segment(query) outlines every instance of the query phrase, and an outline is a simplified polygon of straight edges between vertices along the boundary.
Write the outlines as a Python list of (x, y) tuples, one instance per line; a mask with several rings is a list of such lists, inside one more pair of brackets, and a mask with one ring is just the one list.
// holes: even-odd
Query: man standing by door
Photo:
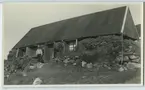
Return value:
[(44, 61), (42, 57), (43, 57), (43, 52), (42, 48), (38, 45), (38, 47), (36, 51), (36, 55), (37, 55), (38, 62), (44, 63)]

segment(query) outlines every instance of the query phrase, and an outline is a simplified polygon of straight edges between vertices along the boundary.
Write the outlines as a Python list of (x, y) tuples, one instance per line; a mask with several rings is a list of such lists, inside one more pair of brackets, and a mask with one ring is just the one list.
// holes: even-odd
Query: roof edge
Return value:
[(126, 11), (125, 9), (124, 17), (122, 25), (121, 32), (122, 34), (124, 31), (125, 23), (126, 21), (127, 13), (129, 9), (128, 5), (127, 7), (126, 5)]

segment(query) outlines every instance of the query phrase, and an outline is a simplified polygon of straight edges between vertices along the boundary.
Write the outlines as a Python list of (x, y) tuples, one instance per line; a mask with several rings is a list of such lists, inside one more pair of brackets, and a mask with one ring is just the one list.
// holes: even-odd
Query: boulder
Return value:
[(74, 67), (76, 64), (77, 63), (73, 63)]
[(87, 77), (86, 76), (82, 76), (83, 79)]
[(82, 61), (82, 67), (85, 67), (87, 63), (84, 61)]
[(141, 64), (130, 62), (127, 64), (127, 68), (130, 69), (140, 68), (141, 66)]
[(59, 62), (61, 60), (58, 58), (54, 58), (54, 59), (55, 62)]
[(69, 58), (68, 58), (63, 61), (65, 64), (69, 63)]
[(87, 66), (87, 68), (92, 68), (93, 66), (93, 64), (91, 63), (86, 64)]
[(69, 60), (70, 63), (74, 63), (76, 61), (72, 59)]
[(123, 60), (122, 56), (117, 56), (115, 60), (117, 62), (123, 61)]
[(98, 65), (100, 64), (96, 63), (92, 65), (95, 67), (100, 66)]
[(134, 55), (130, 55), (129, 58), (132, 59), (137, 59), (138, 57)]
[(32, 65), (28, 67), (30, 68), (29, 69), (33, 70), (34, 69), (37, 67)]
[(136, 66), (134, 67), (137, 68), (141, 68), (141, 64), (137, 63), (133, 63), (132, 61), (132, 65)]
[(37, 68), (42, 68), (44, 64), (42, 63), (37, 63)]
[(121, 72), (125, 71), (124, 67), (121, 66), (118, 70), (120, 72)]
[(127, 67), (124, 66), (124, 68), (123, 66), (124, 70), (128, 70)]
[(111, 69), (111, 67), (109, 67), (109, 66), (105, 64), (104, 67), (108, 69)]
[(124, 56), (124, 61), (129, 61), (129, 57), (128, 56)]
[(129, 49), (132, 49), (134, 47), (130, 46), (129, 45)]
[(139, 58), (132, 60), (132, 62), (139, 63), (140, 62), (140, 58)]
[(38, 76), (37, 79), (36, 77), (33, 83), (33, 85), (39, 85), (43, 82), (42, 81)]

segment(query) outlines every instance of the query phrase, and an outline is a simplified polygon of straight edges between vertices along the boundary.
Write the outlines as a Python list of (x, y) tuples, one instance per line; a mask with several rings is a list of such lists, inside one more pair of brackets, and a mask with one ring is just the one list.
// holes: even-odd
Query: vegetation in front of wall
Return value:
[(104, 62), (108, 61), (108, 63), (112, 64), (115, 60), (115, 59), (119, 54), (119, 52), (122, 52), (122, 46), (123, 48), (121, 38), (120, 36), (109, 35), (111, 36), (102, 36), (95, 38), (91, 38), (85, 39), (79, 42), (85, 47), (85, 50), (83, 56), (83, 60), (85, 60), (87, 62), (93, 62), (91, 63), (100, 62)]
[(115, 68), (120, 66), (121, 65), (126, 65), (126, 63), (131, 62), (133, 61), (132, 57), (133, 59), (134, 57), (134, 61), (139, 62), (140, 61), (140, 57), (138, 53), (139, 48), (133, 40), (129, 39), (122, 39), (122, 37), (120, 36), (110, 35), (108, 36), (102, 36), (95, 38), (88, 38), (83, 40), (79, 42), (79, 46), (77, 47), (81, 47), (81, 50), (75, 51), (65, 54), (65, 56), (61, 58), (56, 58), (57, 62), (60, 61), (64, 62), (64, 65), (67, 66), (68, 64), (77, 65), (81, 65), (82, 62), (85, 62), (91, 65), (90, 63), (95, 66), (103, 66), (111, 68)]
[(7, 79), (9, 76), (10, 75), (14, 73), (15, 73), (20, 70), (21, 71), (23, 71), (28, 64), (29, 64), (32, 59), (32, 58), (27, 56), (27, 55), (22, 56), (24, 57), (14, 57), (14, 56), (10, 58), (7, 59), (9, 60), (5, 60), (4, 63), (4, 74)]

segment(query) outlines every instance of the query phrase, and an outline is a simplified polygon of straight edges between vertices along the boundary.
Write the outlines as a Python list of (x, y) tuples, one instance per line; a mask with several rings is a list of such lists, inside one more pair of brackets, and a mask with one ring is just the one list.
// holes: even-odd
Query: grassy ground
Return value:
[[(83, 68), (78, 66), (78, 67), (70, 65), (68, 66), (64, 66), (60, 64), (52, 63), (47, 63), (40, 69), (36, 69), (32, 71), (28, 72), (28, 76), (24, 77), (20, 74), (15, 74), (11, 75), (9, 79), (5, 79), (5, 85), (31, 85), (36, 77), (40, 77), (43, 81), (43, 84), (111, 84), (126, 83), (139, 83), (140, 74), (140, 70), (136, 69), (137, 70), (130, 70), (123, 72), (119, 72), (114, 70), (110, 70), (102, 68), (98, 70), (96, 68), (90, 69)], [(134, 80), (132, 79), (137, 77), (138, 81), (136, 79)]]

